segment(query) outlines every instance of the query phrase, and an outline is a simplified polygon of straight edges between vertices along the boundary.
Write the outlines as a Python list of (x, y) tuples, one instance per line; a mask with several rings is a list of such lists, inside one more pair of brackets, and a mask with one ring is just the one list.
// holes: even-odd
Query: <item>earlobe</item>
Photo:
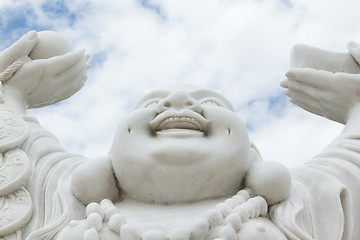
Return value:
[(71, 187), (72, 191), (76, 198), (80, 200), (84, 205), (86, 205), (92, 202), (99, 202), (104, 199), (109, 199), (115, 201), (120, 199), (120, 192), (117, 186), (116, 180), (113, 172), (111, 162), (109, 156), (104, 158), (92, 160), (85, 162), (77, 167), (74, 171), (71, 182)]
[(245, 187), (251, 189), (253, 194), (255, 195), (264, 197), (269, 205), (277, 204), (285, 200), (289, 197), (291, 189), (291, 178), (289, 170), (281, 164), (276, 162), (268, 162), (270, 161), (263, 162), (259, 161), (253, 163), (253, 164), (248, 171), (245, 178)]
[(251, 189), (252, 193), (255, 195), (264, 197), (269, 205), (275, 204), (285, 200), (289, 197), (291, 188), (291, 178), (289, 170), (281, 164), (276, 162), (267, 161), (263, 161), (262, 157), (259, 151), (256, 146), (252, 143), (250, 143), (249, 158), (249, 168), (246, 174), (245, 179), (245, 187)]

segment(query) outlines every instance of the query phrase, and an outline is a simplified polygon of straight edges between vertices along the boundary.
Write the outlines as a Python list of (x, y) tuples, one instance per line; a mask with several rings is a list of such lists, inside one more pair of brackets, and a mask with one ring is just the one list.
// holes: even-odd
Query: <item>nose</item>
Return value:
[(178, 90), (173, 92), (165, 98), (159, 101), (157, 108), (158, 113), (164, 112), (165, 110), (172, 109), (178, 110), (185, 109), (189, 109), (199, 113), (203, 112), (202, 111), (202, 106), (197, 100), (190, 96), (188, 92)]

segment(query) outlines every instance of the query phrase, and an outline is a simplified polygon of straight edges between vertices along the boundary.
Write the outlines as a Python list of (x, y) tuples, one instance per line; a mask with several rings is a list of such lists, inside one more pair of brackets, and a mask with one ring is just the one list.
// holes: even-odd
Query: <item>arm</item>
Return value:
[[(59, 212), (54, 211), (54, 205), (62, 203), (57, 192), (63, 190), (56, 187), (62, 178), (66, 176), (67, 172), (85, 158), (68, 153), (63, 149), (54, 136), (42, 128), (38, 122), (30, 117), (24, 116), (27, 108), (39, 107), (53, 103), (69, 97), (80, 89), (86, 79), (87, 57), (82, 50), (68, 53), (64, 55), (52, 57), (48, 59), (31, 59), (29, 55), (38, 42), (38, 33), (32, 30), (11, 46), (0, 53), (0, 102), (1, 116), (3, 120), (5, 112), (10, 112), (18, 118), (25, 121), (24, 125), (30, 130), (24, 132), (24, 137), (17, 144), (10, 147), (24, 152), (28, 155), (25, 162), (30, 170), (25, 181), (21, 182), (25, 193), (29, 193), (26, 199), (33, 202), (30, 206), (30, 215), (18, 216), (7, 222), (0, 235), (7, 234), (21, 228), (24, 237), (41, 227), (49, 219), (56, 221), (60, 219), (59, 214), (68, 214), (70, 210)], [(19, 124), (9, 121), (13, 129), (4, 133), (11, 138), (19, 129)], [(7, 189), (7, 193), (17, 190), (19, 184), (13, 184), (12, 189)], [(7, 168), (1, 173), (10, 174), (13, 169)], [(13, 220), (19, 219), (20, 223), (14, 227)], [(17, 203), (12, 207), (17, 211), (18, 207)], [(1, 154), (10, 149), (1, 149)], [(1, 208), (0, 214), (7, 214)]]
[[(345, 71), (349, 69), (341, 67), (342, 71), (335, 71), (331, 68), (327, 68), (332, 64), (323, 64), (316, 61), (319, 67), (314, 67), (310, 64), (291, 69), (286, 75), (287, 79), (281, 84), (286, 90), (286, 94), (290, 97), (290, 101), (307, 111), (340, 123), (345, 124), (344, 131), (320, 153), (302, 167), (297, 168), (292, 170), (293, 188), (291, 197), (285, 205), (272, 209), (272, 220), (278, 227), (292, 236), (293, 234), (302, 239), (317, 236), (316, 239), (339, 239), (333, 237), (338, 236), (345, 238), (358, 237), (360, 233), (355, 227), (360, 222), (358, 206), (360, 199), (358, 192), (360, 185), (359, 177), (360, 165), (360, 127), (359, 122), (360, 118), (360, 73)], [(352, 57), (351, 62), (358, 64), (360, 55), (353, 44), (349, 44), (349, 50)], [(333, 63), (333, 59), (318, 55), (318, 60)], [(289, 216), (295, 216), (289, 221)]]
[[(343, 182), (351, 176), (350, 172), (358, 171), (360, 164), (360, 87), (360, 73), (333, 72), (321, 70), (310, 68), (293, 68), (286, 74), (287, 78), (281, 85), (287, 89), (286, 94), (290, 97), (290, 101), (302, 108), (310, 112), (346, 125), (340, 135), (319, 154), (315, 157), (308, 164), (316, 163), (317, 166), (326, 166), (328, 173), (332, 172), (339, 179)], [(358, 61), (360, 57), (360, 47), (354, 43), (349, 43), (349, 50), (354, 62)], [(353, 176), (353, 180), (348, 182), (348, 186), (353, 185), (352, 182), (358, 182), (358, 176)], [(323, 61), (331, 61), (328, 58)]]

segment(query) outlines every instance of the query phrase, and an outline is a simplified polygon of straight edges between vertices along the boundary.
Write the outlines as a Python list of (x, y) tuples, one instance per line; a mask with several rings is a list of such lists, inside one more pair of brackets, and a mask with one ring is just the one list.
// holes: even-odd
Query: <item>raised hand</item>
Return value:
[(38, 42), (38, 34), (34, 31), (30, 31), (11, 46), (0, 53), (0, 80), (4, 86), (3, 93), (4, 91), (5, 104), (16, 105), (21, 105), (21, 108), (35, 108), (51, 104), (60, 101), (69, 97), (79, 90), (83, 85), (87, 78), (86, 72), (89, 66), (87, 63), (89, 56), (84, 54), (84, 50), (80, 50), (67, 53), (63, 55), (51, 57), (47, 59), (39, 59), (33, 60), (28, 56)]
[(8, 67), (14, 62), (18, 59), (29, 55), (29, 54), (36, 44), (38, 40), (37, 37), (37, 32), (35, 31), (30, 31), (22, 37), (16, 42), (8, 48), (1, 52), (0, 55), (0, 73)]
[(67, 98), (71, 96), (83, 86), (87, 78), (86, 72), (88, 68), (87, 60), (88, 56), (84, 54), (84, 50), (79, 50), (60, 56), (58, 56), (47, 59), (32, 60), (24, 64), (14, 75), (11, 79), (3, 85), (9, 85), (19, 90), (26, 103), (28, 108), (35, 108), (51, 104)]
[(360, 74), (336, 73), (308, 68), (293, 68), (286, 74), (287, 79), (280, 85), (288, 90), (284, 91), (290, 98), (291, 102), (308, 111), (327, 118), (334, 121), (345, 124), (348, 120), (356, 105), (358, 105), (360, 101)]

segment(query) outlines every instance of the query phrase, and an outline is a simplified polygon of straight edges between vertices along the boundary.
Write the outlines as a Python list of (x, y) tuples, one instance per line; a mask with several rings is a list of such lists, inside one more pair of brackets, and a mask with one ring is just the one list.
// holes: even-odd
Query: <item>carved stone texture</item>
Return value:
[(24, 225), (30, 220), (31, 216), (31, 208), (32, 210), (31, 203), (32, 205), (30, 194), (24, 189), (26, 188), (21, 188), (10, 194), (0, 197), (0, 236), (7, 235), (17, 230)]
[(15, 189), (17, 189), (26, 184), (27, 179), (30, 175), (30, 166), (28, 158), (26, 154), (21, 150), (17, 148), (12, 149), (7, 151), (3, 154), (0, 155), (0, 196), (2, 196), (11, 193)]
[(0, 110), (0, 151), (3, 152), (14, 147), (18, 146), (24, 141), (27, 136), (28, 132), (28, 127), (23, 119), (18, 115), (12, 112), (4, 110)]

